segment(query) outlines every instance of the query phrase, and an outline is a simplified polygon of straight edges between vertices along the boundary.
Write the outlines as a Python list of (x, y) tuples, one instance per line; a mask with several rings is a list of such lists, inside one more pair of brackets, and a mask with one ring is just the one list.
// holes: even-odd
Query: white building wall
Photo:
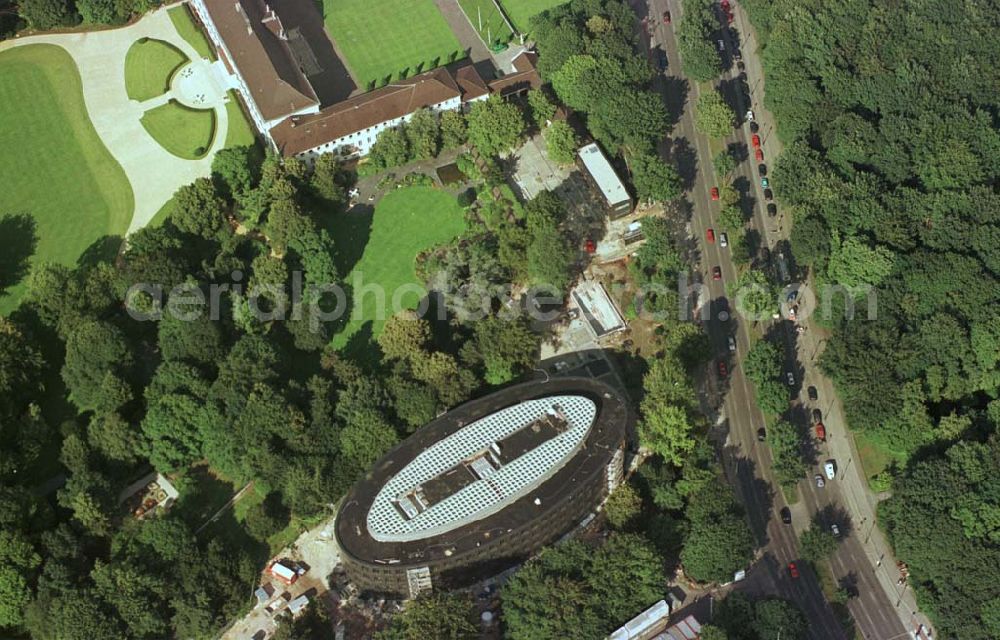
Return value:
[[(352, 147), (357, 148), (356, 156), (362, 157), (368, 155), (379, 134), (386, 129), (395, 128), (412, 118), (412, 113), (404, 116), (383, 122), (358, 132), (354, 132), (348, 135), (297, 154), (297, 157), (311, 164), (320, 155), (331, 152), (346, 155), (346, 149)], [(461, 98), (457, 96), (428, 108), (439, 113), (444, 111), (461, 109), (462, 105)]]
[[(223, 40), (209, 14), (203, 0), (192, 0), (191, 6), (204, 26), (213, 45), (228, 58), (228, 67), (234, 70), (233, 76), (237, 79), (237, 88), (243, 99), (255, 127), (265, 138), (270, 146), (275, 146), (269, 130), (284, 120), (284, 118), (267, 121), (259, 110), (247, 84), (235, 65), (234, 58)], [(316, 113), (320, 110), (317, 103), (292, 114), (301, 115)]]

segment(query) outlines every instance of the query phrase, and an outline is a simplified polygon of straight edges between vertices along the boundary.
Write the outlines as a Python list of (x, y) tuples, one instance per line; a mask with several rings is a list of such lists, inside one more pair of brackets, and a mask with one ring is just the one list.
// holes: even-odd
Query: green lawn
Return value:
[(474, 27), (478, 30), (483, 41), (490, 45), (509, 42), (514, 36), (496, 5), (495, 0), (459, 0), (459, 4)]
[[(254, 131), (239, 104), (235, 92), (229, 91), (229, 102), (225, 105), (228, 117), (228, 126), (225, 144), (226, 148), (241, 146), (250, 146), (257, 143)], [(154, 227), (162, 225), (171, 213), (174, 201), (171, 197), (158, 211), (151, 220), (149, 225)]]
[[(367, 232), (367, 225), (352, 225), (347, 221), (331, 231), (337, 245), (342, 246), (364, 245), (364, 250), (360, 259), (345, 279), (346, 286), (354, 287), (357, 282), (380, 285), (385, 294), (385, 313), (379, 314), (377, 301), (373, 295), (365, 295), (360, 306), (353, 309), (351, 317), (342, 331), (333, 338), (334, 348), (344, 347), (352, 336), (370, 322), (372, 337), (379, 336), (386, 317), (392, 314), (392, 294), (404, 285), (420, 284), (414, 272), (414, 259), (420, 251), (449, 241), (464, 230), (464, 214), (453, 195), (431, 187), (409, 187), (395, 190), (380, 201), (375, 209), (368, 238), (357, 237)], [(415, 308), (420, 299), (416, 293), (408, 293), (401, 298), (402, 307)]]
[(565, 3), (568, 0), (499, 0), (515, 28), (523, 32), (529, 31), (530, 27), (530, 18), (538, 13)]
[(185, 40), (204, 58), (212, 60), (216, 59), (213, 48), (198, 25), (196, 23), (186, 3), (168, 10), (168, 14), (179, 35)]
[(175, 71), (188, 61), (187, 57), (173, 46), (163, 41), (152, 39), (143, 39), (136, 42), (130, 47), (125, 60), (125, 80), (128, 97), (133, 100), (142, 101), (157, 97), (169, 91), (169, 82)]
[(235, 92), (231, 90), (228, 93), (229, 100), (226, 105), (228, 124), (225, 146), (227, 148), (241, 146), (252, 146), (256, 141), (256, 137), (254, 131), (242, 109), (239, 103)]
[(905, 467), (908, 457), (906, 453), (892, 449), (888, 444), (883, 442), (873, 433), (857, 430), (852, 433), (861, 461), (863, 475), (869, 482), (883, 471), (895, 465), (900, 468)]
[(464, 55), (462, 47), (432, 0), (323, 0), (324, 20), (327, 30), (343, 52), (349, 67), (363, 88), (370, 82), (376, 82), (380, 87), (388, 76), (397, 81), (404, 70), (407, 76), (445, 64)]
[(146, 112), (141, 119), (141, 123), (148, 133), (162, 146), (172, 154), (185, 159), (197, 159), (204, 156), (211, 146), (215, 128), (215, 116), (213, 110), (196, 110), (188, 108), (172, 100), (166, 104)]
[[(24, 214), (34, 221), (34, 229), (15, 237), (4, 236), (4, 263), (44, 260), (72, 265), (91, 244), (106, 235), (124, 235), (134, 210), (133, 193), (124, 172), (101, 141), (88, 117), (83, 99), (80, 77), (73, 59), (60, 47), (38, 44), (11, 49), (0, 54), (0, 166), (4, 167), (0, 201), (0, 213)], [(23, 293), (23, 269), (8, 267), (0, 275), (0, 313), (10, 313)]]

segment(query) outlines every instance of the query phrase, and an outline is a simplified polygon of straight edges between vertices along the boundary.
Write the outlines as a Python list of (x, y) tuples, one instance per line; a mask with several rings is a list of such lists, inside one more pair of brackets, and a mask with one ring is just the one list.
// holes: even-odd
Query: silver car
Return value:
[(824, 469), (827, 479), (831, 480), (835, 479), (836, 475), (836, 465), (835, 461), (831, 459), (826, 462), (824, 466)]
[(825, 486), (825, 482), (822, 476), (818, 474), (817, 473), (814, 477), (814, 479), (815, 483), (818, 488), (822, 488)]

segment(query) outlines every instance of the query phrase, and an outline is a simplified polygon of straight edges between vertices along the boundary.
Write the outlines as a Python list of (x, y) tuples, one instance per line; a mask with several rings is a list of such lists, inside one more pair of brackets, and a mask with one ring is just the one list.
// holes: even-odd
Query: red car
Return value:
[(758, 148), (756, 149), (755, 150), (755, 158), (757, 162), (763, 162), (764, 158), (764, 155), (762, 149)]
[(711, 200), (715, 201), (719, 201), (720, 195), (719, 188), (717, 187), (711, 187), (710, 192)]
[(712, 228), (708, 228), (707, 230), (706, 228), (706, 240), (710, 243), (714, 243), (715, 241), (715, 236), (714, 231)]
[(795, 562), (790, 562), (788, 565), (788, 570), (790, 575), (793, 579), (797, 579), (801, 576)]
[(826, 441), (826, 436), (825, 427), (822, 422), (818, 422), (815, 426), (815, 433), (817, 438), (821, 441)]
[(670, 24), (671, 22), (671, 15), (669, 11), (665, 11), (663, 15), (663, 20), (664, 24)]
[(727, 13), (731, 11), (731, 7), (730, 2), (729, 0), (721, 0), (720, 3), (721, 8)]
[(718, 360), (718, 372), (720, 377), (723, 378), (727, 377), (728, 373), (728, 369), (726, 363), (722, 360)]
[(722, 279), (721, 269), (720, 266), (715, 266), (714, 268), (713, 266), (712, 274), (713, 280), (717, 281)]
[(751, 139), (752, 145), (754, 149), (759, 149), (761, 146), (761, 142), (760, 138), (758, 134), (753, 134)]

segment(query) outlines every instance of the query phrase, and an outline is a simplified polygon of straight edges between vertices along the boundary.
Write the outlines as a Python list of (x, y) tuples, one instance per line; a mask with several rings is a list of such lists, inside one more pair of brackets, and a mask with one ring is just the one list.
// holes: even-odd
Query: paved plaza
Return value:
[[(211, 165), (214, 154), (224, 146), (229, 123), (225, 104), (229, 77), (221, 63), (202, 59), (192, 46), (178, 34), (164, 7), (149, 14), (134, 24), (116, 29), (81, 33), (47, 34), (14, 39), (0, 42), (0, 52), (12, 47), (36, 44), (51, 44), (61, 47), (72, 56), (80, 73), (87, 112), (99, 136), (125, 172), (134, 193), (135, 206), (128, 234), (143, 228), (180, 187), (211, 174)], [(148, 134), (140, 121), (145, 112), (171, 99), (193, 108), (215, 110), (216, 128), (212, 146), (202, 159), (185, 160), (170, 153)], [(140, 102), (129, 99), (126, 89), (124, 67), (127, 52), (134, 43), (144, 37), (164, 41), (182, 51), (191, 61), (175, 74), (170, 91), (154, 99)]]

